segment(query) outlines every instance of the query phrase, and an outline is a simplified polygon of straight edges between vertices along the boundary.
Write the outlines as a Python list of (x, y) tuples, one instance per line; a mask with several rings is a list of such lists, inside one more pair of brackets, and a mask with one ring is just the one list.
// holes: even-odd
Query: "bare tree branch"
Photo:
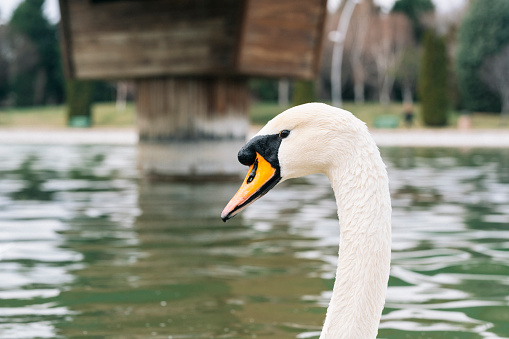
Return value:
[(501, 122), (506, 123), (509, 118), (509, 45), (507, 45), (497, 54), (486, 58), (483, 62), (480, 68), (479, 73), (481, 79), (486, 85), (499, 94), (502, 102), (501, 117)]
[(394, 82), (397, 68), (402, 58), (403, 52), (414, 45), (414, 40), (410, 21), (404, 14), (398, 13), (393, 13), (389, 14), (382, 14), (372, 20), (370, 27), (368, 44), (370, 54), (376, 64), (380, 103), (385, 104), (390, 103), (390, 95)]

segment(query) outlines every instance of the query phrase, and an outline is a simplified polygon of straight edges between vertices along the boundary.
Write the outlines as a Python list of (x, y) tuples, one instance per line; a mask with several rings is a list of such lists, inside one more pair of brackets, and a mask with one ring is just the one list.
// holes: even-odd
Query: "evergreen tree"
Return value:
[(292, 101), (292, 105), (296, 106), (302, 104), (316, 101), (316, 96), (314, 82), (311, 80), (300, 80), (296, 82), (293, 90)]
[(393, 4), (392, 12), (400, 12), (405, 14), (411, 21), (414, 29), (414, 33), (417, 41), (420, 41), (422, 36), (424, 32), (424, 28), (421, 22), (421, 16), (427, 12), (434, 11), (434, 5), (431, 0), (398, 0)]
[(73, 80), (71, 79), (67, 81), (67, 91), (68, 125), (74, 127), (88, 127), (92, 125), (92, 104), (94, 92), (94, 82), (90, 81)]
[(457, 62), (456, 66), (461, 97), (462, 105), (465, 109), (473, 111), (500, 111), (500, 97), (493, 92), (480, 80), (479, 75), (480, 69), (485, 58), (495, 55), (502, 50), (505, 46), (509, 44), (509, 1), (505, 0), (492, 0), (488, 1), (473, 1), (468, 12), (463, 21), (459, 31), (458, 42)]
[(277, 89), (278, 84), (277, 80), (271, 79), (257, 78), (253, 78), (249, 80), (249, 88), (252, 93), (256, 99), (263, 101), (269, 101), (273, 102), (277, 101), (278, 97), (278, 87)]
[(8, 61), (6, 56), (7, 50), (5, 42), (6, 38), (6, 26), (0, 24), (0, 103), (5, 99), (8, 93)]
[(61, 102), (64, 96), (63, 81), (56, 26), (50, 24), (43, 14), (43, 8), (44, 0), (24, 0), (14, 11), (9, 23), (9, 26), (13, 33), (21, 35), (35, 45), (37, 52), (37, 63), (29, 69), (27, 69), (15, 75), (11, 87), (16, 99), (16, 104), (22, 106), (45, 103), (49, 101), (56, 102)]
[(435, 32), (429, 31), (424, 34), (424, 48), (420, 66), (419, 79), (419, 90), (421, 105), (421, 114), (423, 121), (426, 126), (444, 126), (447, 124), (448, 102), (448, 86), (447, 79), (448, 75), (447, 66), (447, 56), (444, 38), (437, 36)]

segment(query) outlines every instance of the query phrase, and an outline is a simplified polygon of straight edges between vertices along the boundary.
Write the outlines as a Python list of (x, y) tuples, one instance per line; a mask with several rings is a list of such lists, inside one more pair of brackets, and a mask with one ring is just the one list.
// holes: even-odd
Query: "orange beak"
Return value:
[(279, 170), (274, 169), (267, 160), (266, 160), (258, 153), (256, 153), (256, 158), (253, 164), (249, 167), (249, 171), (240, 188), (224, 209), (221, 215), (221, 217), (225, 222), (237, 214), (249, 205), (264, 195), (279, 182), (280, 178), (278, 174)]

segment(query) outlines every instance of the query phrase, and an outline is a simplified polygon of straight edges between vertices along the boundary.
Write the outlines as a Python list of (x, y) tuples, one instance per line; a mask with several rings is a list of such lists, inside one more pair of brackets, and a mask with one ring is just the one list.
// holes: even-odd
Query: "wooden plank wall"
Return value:
[(285, 76), (307, 78), (312, 78), (317, 74), (320, 58), (326, 9), (326, 0), (247, 0), (247, 5), (240, 43), (238, 61), (238, 68), (240, 72), (248, 74), (257, 74), (269, 76)]
[(62, 13), (64, 30), (68, 28), (67, 41), (71, 76), (84, 79), (129, 78), (148, 77), (166, 75), (215, 74), (232, 70), (236, 51), (234, 47), (239, 29), (243, 0), (151, 0), (98, 2), (78, 0), (61, 0), (61, 5), (68, 13)]
[(312, 78), (317, 75), (326, 10), (326, 0), (114, 0), (60, 0), (62, 19), (64, 63), (70, 76), (83, 79), (115, 79), (160, 77), (165, 76), (250, 75), (282, 77)]

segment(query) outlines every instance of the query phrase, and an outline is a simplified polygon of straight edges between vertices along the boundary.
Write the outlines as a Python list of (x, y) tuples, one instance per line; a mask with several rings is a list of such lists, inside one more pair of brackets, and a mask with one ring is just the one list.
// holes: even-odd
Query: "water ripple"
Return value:
[[(225, 225), (219, 218), (219, 213), (237, 188), (237, 183), (155, 183), (137, 179), (136, 150), (132, 147), (106, 146), (18, 146), (0, 147), (0, 328), (0, 338), (130, 337), (211, 338), (317, 338), (330, 298), (337, 261), (339, 230), (334, 197), (326, 177), (316, 175), (283, 183)], [(393, 208), (393, 251), (390, 284), (379, 334), (379, 338), (508, 338), (509, 308), (509, 150), (476, 150), (472, 151), (388, 148), (382, 150), (389, 171)]]

